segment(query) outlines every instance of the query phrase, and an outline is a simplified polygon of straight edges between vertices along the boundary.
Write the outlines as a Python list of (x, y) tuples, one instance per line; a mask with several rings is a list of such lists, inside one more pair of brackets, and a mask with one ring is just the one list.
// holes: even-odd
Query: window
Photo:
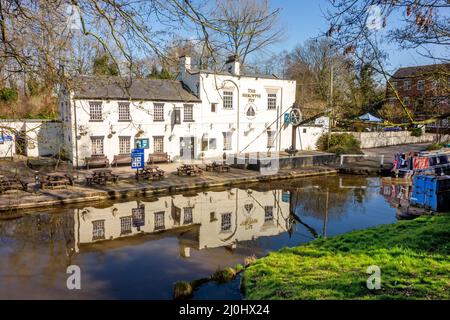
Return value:
[(102, 155), (104, 154), (103, 143), (104, 138), (102, 137), (93, 137), (91, 138), (92, 150), (92, 155)]
[(397, 81), (393, 81), (392, 84), (392, 88), (393, 86), (394, 90), (397, 90), (398, 85)]
[(209, 141), (209, 150), (216, 150), (217, 147), (216, 138), (210, 138)]
[(210, 222), (213, 222), (217, 220), (216, 217), (216, 213), (214, 212), (210, 212)]
[(265, 213), (264, 222), (268, 222), (273, 220), (273, 206), (265, 206)]
[(173, 123), (176, 124), (181, 124), (181, 113), (179, 108), (175, 108), (173, 114)]
[(404, 83), (403, 89), (406, 90), (406, 91), (411, 89), (411, 81), (409, 80), (405, 80)]
[(425, 82), (424, 80), (420, 80), (418, 81), (417, 82), (417, 90), (423, 91), (424, 90)]
[(155, 122), (159, 122), (164, 121), (164, 104), (156, 104), (155, 102), (154, 107), (154, 120)]
[(247, 117), (255, 117), (256, 115), (256, 114), (255, 110), (253, 106), (249, 106), (249, 108), (248, 108), (246, 113)]
[(130, 150), (131, 138), (129, 137), (119, 137), (119, 154), (123, 155), (126, 154), (130, 154)]
[(223, 92), (223, 108), (226, 109), (233, 109), (233, 91), (228, 90)]
[(93, 227), (93, 240), (100, 240), (105, 239), (105, 229), (104, 220), (99, 220), (95, 221), (92, 221)]
[(217, 103), (211, 103), (211, 112), (215, 113), (217, 109)]
[(132, 217), (130, 216), (126, 217), (124, 217), (120, 218), (121, 228), (121, 234), (130, 234), (132, 231)]
[(118, 106), (119, 117), (119, 121), (129, 121), (131, 120), (130, 113), (130, 104), (128, 103), (119, 103)]
[(193, 208), (191, 207), (186, 207), (182, 210), (184, 210), (184, 217), (183, 224), (192, 224), (193, 222)]
[(156, 230), (160, 230), (165, 229), (165, 213), (163, 212), (156, 212), (155, 215), (155, 225), (154, 229)]
[(273, 140), (274, 132), (270, 130), (267, 130), (267, 148), (269, 148), (273, 147)]
[(194, 121), (193, 116), (193, 105), (187, 104), (185, 105), (184, 106), (184, 121), (186, 122), (190, 122)]
[(410, 98), (406, 96), (406, 97), (403, 98), (404, 105), (406, 106), (410, 106)]
[(276, 109), (277, 99), (277, 95), (272, 93), (268, 94), (268, 110), (274, 110)]
[(223, 150), (232, 150), (232, 133), (230, 132), (223, 132), (224, 145)]
[(231, 213), (225, 213), (221, 215), (221, 231), (223, 232), (230, 231), (231, 229)]
[(163, 153), (164, 151), (164, 136), (154, 136), (153, 139), (154, 145), (154, 152), (157, 153)]
[(103, 120), (102, 113), (102, 109), (101, 102), (90, 102), (90, 121), (101, 121)]

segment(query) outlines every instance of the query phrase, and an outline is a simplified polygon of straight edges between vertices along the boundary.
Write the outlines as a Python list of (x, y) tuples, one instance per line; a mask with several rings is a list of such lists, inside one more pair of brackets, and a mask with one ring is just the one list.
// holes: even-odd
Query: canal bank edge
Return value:
[(186, 178), (186, 184), (172, 184), (164, 186), (153, 186), (149, 184), (145, 186), (130, 185), (124, 188), (115, 188), (110, 184), (106, 190), (102, 190), (100, 187), (96, 189), (78, 186), (63, 190), (46, 190), (45, 194), (36, 195), (31, 193), (26, 195), (13, 197), (0, 203), (0, 214), (23, 209), (43, 208), (52, 206), (108, 200), (127, 199), (139, 196), (155, 196), (173, 194), (193, 190), (197, 190), (218, 187), (231, 187), (243, 184), (250, 184), (315, 176), (337, 174), (338, 170), (326, 167), (319, 168), (308, 168), (309, 170), (288, 171), (284, 169), (282, 172), (272, 175), (263, 175), (245, 176), (238, 178), (227, 178), (217, 181), (190, 181)]
[[(246, 270), (242, 282), (242, 288), (247, 300), (274, 299), (278, 300), (297, 299), (450, 299), (450, 214), (435, 216), (425, 216), (409, 221), (400, 221), (396, 223), (348, 233), (327, 239), (318, 239), (306, 244), (292, 248), (284, 248), (259, 259)], [(378, 269), (380, 273), (380, 289), (376, 287)]]

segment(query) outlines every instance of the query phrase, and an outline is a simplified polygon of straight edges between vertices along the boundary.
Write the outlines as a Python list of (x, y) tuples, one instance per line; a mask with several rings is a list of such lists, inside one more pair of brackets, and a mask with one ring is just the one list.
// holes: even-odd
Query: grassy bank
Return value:
[[(450, 299), (450, 215), (421, 217), (411, 221), (400, 221), (394, 224), (353, 232), (327, 239), (319, 239), (308, 244), (293, 248), (286, 248), (270, 254), (264, 258), (260, 259), (246, 270), (243, 282), (246, 299)], [(367, 290), (366, 282), (370, 274), (365, 273), (370, 265), (380, 266), (381, 272), (381, 290)]]

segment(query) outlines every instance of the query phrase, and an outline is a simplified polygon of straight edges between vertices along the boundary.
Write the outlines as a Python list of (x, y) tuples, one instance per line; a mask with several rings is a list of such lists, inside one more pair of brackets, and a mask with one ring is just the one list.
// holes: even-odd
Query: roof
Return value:
[(181, 81), (160, 79), (129, 78), (105, 76), (82, 76), (72, 79), (71, 87), (74, 94), (74, 98), (81, 99), (99, 99), (122, 100), (136, 100), (159, 101), (188, 102), (201, 102), (201, 100), (190, 91)]
[(409, 67), (401, 68), (396, 71), (392, 77), (397, 79), (419, 77), (419, 76), (423, 77), (423, 76), (428, 74), (429, 75), (440, 72), (444, 72), (448, 73), (450, 70), (450, 63), (445, 63), (447, 64), (438, 64), (419, 66), (413, 67)]
[(359, 117), (360, 120), (374, 122), (382, 122), (382, 120), (381, 119), (376, 117), (369, 113), (367, 113)]
[(287, 79), (281, 78), (273, 74), (252, 73), (242, 72), (238, 75), (236, 75), (230, 72), (224, 71), (217, 71), (202, 69), (193, 69), (188, 72), (191, 74), (201, 73), (219, 75), (230, 76), (243, 77), (258, 78), (267, 79), (280, 80), (284, 80), (288, 81), (290, 79)]

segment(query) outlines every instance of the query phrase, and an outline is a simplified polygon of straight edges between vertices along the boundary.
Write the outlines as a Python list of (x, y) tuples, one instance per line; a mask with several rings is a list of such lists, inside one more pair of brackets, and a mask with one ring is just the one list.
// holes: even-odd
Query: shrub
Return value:
[(338, 154), (361, 154), (360, 143), (354, 136), (348, 133), (344, 133), (340, 134), (332, 134), (328, 145), (329, 134), (323, 134), (318, 140), (316, 144), (317, 148), (322, 151), (325, 151)]
[(189, 299), (191, 296), (192, 298), (193, 290), (193, 289), (190, 283), (183, 281), (178, 281), (180, 282), (176, 282), (174, 286), (174, 299)]
[(422, 129), (420, 128), (413, 128), (411, 131), (411, 136), (418, 137), (422, 136)]
[(17, 101), (18, 97), (18, 93), (16, 89), (10, 88), (1, 88), (0, 91), (0, 101), (5, 102), (12, 102)]
[(234, 279), (236, 275), (236, 271), (232, 268), (228, 268), (215, 270), (217, 271), (212, 275), (211, 279), (219, 283), (226, 283)]

